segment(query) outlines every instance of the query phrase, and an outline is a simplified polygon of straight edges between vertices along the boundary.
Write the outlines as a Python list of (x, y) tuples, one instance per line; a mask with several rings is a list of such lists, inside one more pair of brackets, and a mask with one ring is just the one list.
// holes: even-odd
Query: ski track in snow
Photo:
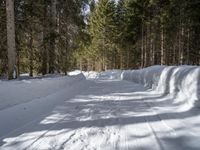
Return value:
[[(200, 120), (198, 109), (180, 113), (176, 109), (174, 106), (172, 107), (170, 96), (154, 95), (149, 91), (148, 91), (141, 85), (126, 81), (110, 80), (97, 80), (93, 81), (87, 81), (91, 84), (85, 84), (84, 90), (82, 89), (72, 98), (68, 98), (60, 102), (53, 108), (43, 114), (36, 116), (32, 120), (28, 119), (26, 123), (16, 129), (12, 128), (8, 133), (0, 135), (0, 150), (58, 150), (62, 149), (69, 150), (199, 150), (200, 136), (200, 123), (197, 121)], [(0, 127), (3, 119), (1, 118)], [(167, 104), (163, 110), (164, 104)], [(10, 108), (7, 108), (8, 113)]]

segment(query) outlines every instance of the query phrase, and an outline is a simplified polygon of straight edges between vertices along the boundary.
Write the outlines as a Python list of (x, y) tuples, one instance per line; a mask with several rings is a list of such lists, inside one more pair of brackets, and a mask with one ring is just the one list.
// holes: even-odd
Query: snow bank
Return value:
[(33, 79), (17, 81), (4, 81), (0, 82), (0, 110), (4, 109), (8, 107), (11, 107), (15, 105), (31, 101), (35, 99), (39, 99), (41, 98), (57, 92), (65, 88), (67, 90), (66, 88), (71, 88), (74, 84), (78, 84), (83, 81), (85, 80), (85, 78), (83, 74), (78, 74), (80, 75), (72, 76), (73, 77), (68, 76), (43, 78), (41, 79)]
[(157, 87), (158, 83), (161, 73), (165, 67), (166, 66), (151, 66), (153, 67), (144, 68), (146, 69), (135, 70), (131, 70), (123, 71), (121, 75), (121, 79), (124, 80), (132, 81), (136, 83), (142, 84), (146, 87), (150, 88), (154, 88)]
[(99, 73), (97, 77), (99, 79), (116, 79), (117, 80), (121, 79), (121, 76), (122, 70), (119, 70), (116, 69), (112, 70), (108, 70), (104, 72)]
[(146, 87), (151, 88), (160, 93), (167, 94), (175, 94), (173, 95), (179, 98), (175, 99), (175, 103), (188, 103), (193, 105), (198, 106), (199, 104), (200, 96), (200, 67), (194, 66), (153, 66), (144, 69), (138, 70), (132, 70), (124, 71), (121, 76), (122, 80), (126, 80), (135, 82), (141, 84), (142, 84)]
[(106, 80), (113, 79), (120, 80), (121, 78), (121, 76), (122, 70), (112, 69), (114, 70), (108, 70), (104, 72), (100, 72), (99, 74), (99, 72), (91, 71), (87, 71), (75, 70), (68, 73), (69, 76), (72, 76), (82, 74), (84, 75), (86, 79), (95, 79)]
[(70, 72), (69, 71), (68, 75), (71, 76), (82, 74), (86, 79), (95, 79), (97, 77), (98, 73), (94, 71), (87, 71), (75, 70)]
[(88, 79), (96, 79), (98, 75), (98, 72), (92, 71), (86, 71), (88, 72), (83, 72), (84, 76)]
[(67, 75), (72, 76), (77, 75), (82, 73), (82, 71), (80, 70), (75, 70), (67, 73), (69, 74)]
[(179, 102), (184, 103), (195, 104), (195, 106), (199, 106), (200, 94), (200, 67), (192, 66), (178, 66), (180, 67), (173, 66), (169, 66), (171, 67), (167, 67), (163, 70), (156, 90), (159, 92), (167, 94), (175, 94), (180, 99), (176, 99), (176, 101), (174, 102), (181, 103)]
[(82, 73), (75, 75), (70, 75), (74, 78), (73, 79), (81, 80), (85, 80), (86, 78), (83, 73)]

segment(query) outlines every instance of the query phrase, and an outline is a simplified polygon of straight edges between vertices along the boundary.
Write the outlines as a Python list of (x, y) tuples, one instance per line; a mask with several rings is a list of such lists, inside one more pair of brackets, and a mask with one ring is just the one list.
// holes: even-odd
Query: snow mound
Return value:
[[(167, 67), (163, 70), (156, 90), (159, 92), (166, 94), (174, 94), (180, 98), (175, 100), (176, 103), (187, 103), (191, 105), (195, 104), (195, 106), (199, 106), (200, 94), (200, 67), (192, 66), (178, 66), (180, 67), (174, 66), (171, 66)], [(182, 101), (183, 99), (184, 101), (184, 102)]]
[(194, 66), (154, 66), (146, 68), (139, 70), (128, 70), (123, 72), (120, 79), (125, 80), (132, 81), (136, 83), (142, 84), (146, 87), (154, 89), (156, 92), (164, 94), (173, 94), (176, 98), (173, 103), (181, 103), (185, 104), (186, 103), (191, 105), (200, 106), (199, 99), (200, 101), (200, 67)]
[(69, 76), (79, 75), (80, 74), (84, 75), (86, 79), (94, 79), (107, 80), (111, 79), (112, 81), (113, 79), (120, 80), (121, 78), (121, 76), (122, 70), (119, 70), (116, 69), (112, 70), (108, 70), (104, 72), (100, 72), (100, 73), (93, 71), (87, 71), (75, 70), (68, 73)]
[(98, 75), (98, 72), (92, 71), (86, 71), (88, 72), (83, 72), (84, 76), (88, 79), (96, 79)]
[(53, 74), (49, 74), (36, 76), (30, 77), (28, 73), (24, 73), (26, 74), (20, 74), (19, 78), (17, 79), (21, 80), (25, 80), (36, 79), (52, 78), (55, 78), (65, 76), (62, 74), (57, 73)]
[(69, 77), (70, 76), (74, 76), (82, 73), (82, 71), (80, 70), (73, 70), (75, 71), (68, 72)]
[(17, 105), (19, 104), (28, 102), (33, 100), (42, 98), (57, 92), (63, 89), (70, 89), (72, 86), (77, 85), (85, 81), (85, 76), (82, 74), (77, 74), (79, 75), (70, 76), (54, 77), (50, 77), (46, 78), (46, 77), (38, 79), (39, 78), (33, 79), (23, 80), (5, 81), (0, 82), (0, 110)]
[(111, 80), (116, 79), (117, 80), (121, 79), (121, 76), (122, 70), (118, 70), (116, 69), (114, 70), (108, 70), (104, 72), (99, 73), (97, 77), (99, 79), (103, 79), (101, 80), (108, 79), (113, 79)]
[(74, 79), (81, 80), (85, 80), (86, 78), (83, 73), (82, 73), (75, 75), (71, 75)]
[(161, 73), (165, 67), (166, 66), (151, 66), (153, 67), (144, 68), (146, 69), (135, 70), (131, 70), (123, 71), (121, 75), (121, 79), (124, 80), (132, 81), (136, 83), (142, 84), (146, 87), (150, 88), (154, 88), (153, 89), (157, 87)]
[(93, 79), (97, 78), (98, 73), (94, 71), (87, 71), (75, 70), (68, 73), (69, 76), (79, 75), (80, 74), (85, 75), (83, 76), (87, 79)]

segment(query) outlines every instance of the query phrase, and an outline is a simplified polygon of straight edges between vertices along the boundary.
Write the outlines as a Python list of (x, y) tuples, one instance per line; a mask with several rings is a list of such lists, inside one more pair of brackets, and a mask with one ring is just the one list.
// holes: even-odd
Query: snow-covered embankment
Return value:
[(77, 92), (79, 88), (83, 87), (82, 84), (84, 84), (85, 78), (83, 74), (77, 74), (79, 75), (72, 76), (68, 76), (54, 77), (39, 79), (32, 79), (17, 81), (8, 81), (10, 82), (4, 81), (0, 82), (0, 110), (16, 105), (43, 98), (58, 92), (61, 90), (65, 90), (67, 92), (73, 90)]
[(186, 104), (192, 106), (199, 106), (200, 94), (200, 67), (194, 66), (154, 66), (139, 70), (132, 70), (124, 71), (120, 77), (124, 80), (132, 81), (137, 83), (142, 84), (146, 87), (151, 88), (157, 92), (164, 94), (173, 94), (176, 98), (174, 99), (174, 103), (181, 104)]

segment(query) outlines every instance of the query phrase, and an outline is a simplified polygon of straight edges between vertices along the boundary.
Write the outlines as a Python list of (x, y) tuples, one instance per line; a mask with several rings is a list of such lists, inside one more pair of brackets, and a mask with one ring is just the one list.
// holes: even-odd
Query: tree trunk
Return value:
[(14, 0), (6, 0), (6, 5), (7, 21), (7, 41), (8, 57), (8, 80), (17, 78), (17, 74), (16, 57), (16, 52), (15, 35), (15, 29), (14, 12)]
[[(184, 31), (183, 22), (181, 18), (181, 16), (179, 22), (180, 22), (180, 26), (179, 29), (180, 27), (179, 32), (179, 64), (181, 64), (182, 66), (183, 62), (183, 58), (184, 60), (183, 55), (184, 55), (183, 52), (184, 54), (183, 47), (184, 49), (183, 43), (184, 45), (183, 41), (184, 37), (183, 39), (184, 33)], [(184, 15), (183, 14), (182, 10), (180, 8), (180, 16)]]
[(190, 30), (188, 26), (187, 37), (187, 50), (186, 61), (188, 65), (190, 62)]
[(147, 49), (147, 45), (148, 41), (147, 43), (148, 37), (147, 39), (148, 33), (148, 29), (146, 28), (148, 28), (146, 24), (145, 34), (144, 39), (143, 45), (144, 43), (144, 67), (147, 67), (148, 64), (146, 63), (148, 63), (147, 60), (148, 55), (147, 52), (148, 54)]
[(43, 16), (44, 17), (43, 24), (43, 35), (42, 39), (43, 37), (43, 41), (42, 56), (42, 74), (44, 75), (48, 73), (49, 71), (49, 64), (48, 66), (49, 58), (49, 51), (47, 49), (47, 32), (48, 28), (47, 25), (48, 27), (47, 22), (48, 13), (47, 8), (48, 10), (47, 6), (48, 7), (45, 0), (44, 0), (44, 4), (43, 4), (44, 6), (43, 11), (44, 9)]
[(51, 0), (51, 30), (50, 45), (49, 60), (49, 73), (54, 73), (56, 65), (55, 67), (55, 65), (56, 59), (55, 61), (56, 57), (55, 49), (56, 33), (56, 19), (57, 11), (56, 7), (57, 3), (57, 0)]
[[(151, 33), (150, 24), (151, 23), (147, 23), (146, 28), (146, 42), (145, 46), (146, 44), (146, 49), (145, 54), (146, 52), (145, 58), (146, 56), (145, 67), (152, 65), (151, 64), (150, 62), (151, 60), (150, 56), (153, 54), (151, 53), (150, 55), (151, 50), (151, 36), (150, 31)], [(150, 19), (148, 19), (148, 22), (150, 22)]]
[(123, 69), (123, 55), (121, 51), (120, 58), (120, 69)]
[(29, 76), (32, 77), (33, 75), (33, 35), (32, 30), (30, 34), (30, 39), (29, 52), (29, 70), (30, 68)]
[(87, 71), (91, 71), (90, 63), (90, 59), (88, 57), (87, 62)]
[(155, 55), (154, 50), (154, 43), (153, 45), (154, 41), (154, 33), (153, 26), (154, 25), (150, 24), (150, 65), (154, 65), (154, 59)]
[(176, 40), (173, 44), (173, 55), (172, 64), (176, 64)]
[(83, 68), (82, 65), (83, 67), (82, 63), (82, 59), (80, 57), (79, 64), (79, 68), (82, 72)]
[(130, 68), (129, 67), (129, 65), (130, 59), (129, 61), (130, 57), (130, 47), (127, 52), (127, 58), (126, 63), (127, 61), (126, 65), (126, 69)]
[(144, 66), (144, 30), (143, 19), (142, 22), (141, 34), (142, 38), (141, 36), (141, 68), (145, 67)]
[(181, 33), (180, 37), (181, 35), (180, 44), (180, 57), (179, 55), (180, 59), (180, 64), (183, 65), (184, 61), (184, 41), (183, 43), (184, 35), (184, 28), (182, 24), (181, 26)]
[(161, 28), (161, 65), (164, 65), (165, 63), (165, 56), (164, 43), (164, 31), (162, 26)]

